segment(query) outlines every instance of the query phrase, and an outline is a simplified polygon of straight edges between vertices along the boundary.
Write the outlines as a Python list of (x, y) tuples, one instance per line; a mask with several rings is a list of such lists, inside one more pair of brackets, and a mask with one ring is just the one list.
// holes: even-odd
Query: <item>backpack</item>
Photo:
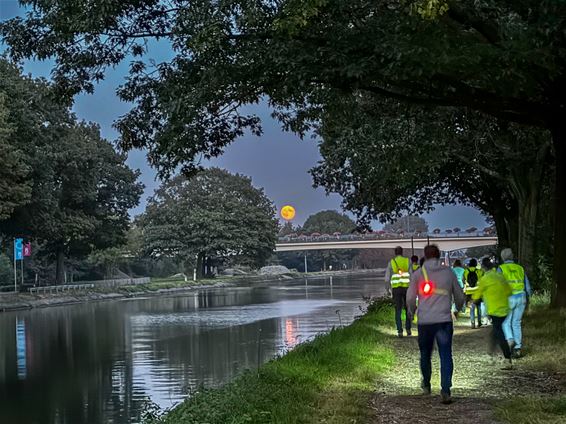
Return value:
[(472, 288), (477, 286), (478, 280), (477, 271), (475, 270), (469, 270), (469, 272), (467, 278), (467, 282), (470, 288), (471, 287)]

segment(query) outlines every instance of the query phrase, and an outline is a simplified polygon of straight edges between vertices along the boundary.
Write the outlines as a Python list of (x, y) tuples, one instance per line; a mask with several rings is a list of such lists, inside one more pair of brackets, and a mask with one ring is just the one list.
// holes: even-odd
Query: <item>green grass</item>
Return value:
[(562, 424), (566, 422), (566, 397), (556, 397), (552, 398), (542, 397), (536, 397), (520, 397), (506, 402), (498, 408), (498, 412), (499, 418), (507, 422), (515, 424)]
[[(527, 348), (525, 357), (520, 360), (521, 366), (525, 368), (550, 373), (557, 373), (563, 377), (566, 372), (566, 309), (558, 310), (549, 308), (548, 303), (536, 302), (534, 307), (529, 311), (523, 319), (523, 335)], [(566, 396), (560, 395), (556, 396), (551, 393), (547, 396), (536, 395), (512, 399), (496, 406), (497, 415), (501, 419), (512, 424), (557, 424), (566, 422)]]
[(247, 423), (363, 423), (369, 416), (368, 400), (374, 391), (376, 378), (393, 364), (394, 354), (385, 336), (379, 332), (379, 326), (391, 321), (392, 309), (387, 303), (378, 303), (371, 306), (368, 313), (347, 327), (334, 330), (298, 347), (286, 355), (262, 366), (258, 372), (249, 371), (221, 388), (198, 391), (189, 399), (168, 414), (161, 422), (169, 424), (192, 423), (226, 424)]

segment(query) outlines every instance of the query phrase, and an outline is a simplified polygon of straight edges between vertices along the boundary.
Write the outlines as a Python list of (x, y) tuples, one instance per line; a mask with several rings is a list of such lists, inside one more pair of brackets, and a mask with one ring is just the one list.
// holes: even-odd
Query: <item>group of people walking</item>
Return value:
[[(419, 257), (405, 258), (401, 247), (395, 247), (395, 257), (389, 262), (386, 273), (386, 280), (390, 283), (392, 296), (395, 306), (395, 319), (398, 336), (412, 336), (412, 323), (416, 314), (418, 333), (418, 343), (420, 352), (421, 386), (425, 394), (431, 394), (431, 358), (435, 340), (437, 345), (440, 358), (441, 388), (442, 403), (451, 403), (451, 392), (453, 368), (452, 349), (453, 323), (459, 313), (465, 310), (466, 303), (470, 306), (471, 328), (483, 326), (482, 316), (486, 315), (492, 326), (489, 346), (492, 354), (500, 347), (506, 362), (503, 369), (512, 370), (512, 359), (522, 357), (522, 317), (531, 294), (531, 287), (523, 267), (513, 261), (513, 253), (511, 249), (502, 249), (499, 267), (489, 258), (483, 258), (480, 267), (475, 259), (470, 260), (468, 265), (465, 269), (460, 261), (455, 261), (453, 268), (440, 263), (440, 251), (436, 245), (429, 245), (424, 248), (424, 261), (419, 262)], [(404, 324), (402, 318), (404, 309), (406, 317)]]

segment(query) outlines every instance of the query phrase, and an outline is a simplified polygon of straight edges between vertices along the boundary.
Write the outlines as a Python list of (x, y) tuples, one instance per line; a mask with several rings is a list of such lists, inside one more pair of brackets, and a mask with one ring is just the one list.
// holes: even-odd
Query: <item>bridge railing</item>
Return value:
[(493, 237), (493, 234), (486, 234), (481, 232), (467, 233), (461, 232), (463, 233), (441, 234), (416, 233), (411, 235), (387, 234), (369, 233), (365, 234), (327, 235), (314, 236), (310, 235), (294, 236), (285, 236), (277, 238), (279, 243), (299, 243), (310, 242), (333, 241), (353, 241), (376, 240), (407, 239), (405, 240), (430, 238), (430, 239), (462, 237)]

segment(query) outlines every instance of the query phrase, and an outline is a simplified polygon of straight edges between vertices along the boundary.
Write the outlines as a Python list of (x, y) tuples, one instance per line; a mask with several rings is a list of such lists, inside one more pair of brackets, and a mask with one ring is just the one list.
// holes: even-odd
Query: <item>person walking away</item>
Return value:
[(422, 266), (419, 264), (419, 260), (418, 256), (414, 255), (412, 256), (411, 257), (411, 271), (414, 272), (420, 268)]
[(403, 337), (402, 317), (402, 311), (405, 310), (406, 316), (405, 328), (407, 336), (411, 336), (411, 320), (406, 308), (406, 297), (407, 291), (410, 281), (410, 270), (409, 259), (403, 256), (403, 247), (397, 246), (394, 251), (396, 256), (389, 262), (386, 272), (386, 281), (390, 281), (392, 295), (395, 306), (395, 318), (398, 336), (399, 337)]
[(431, 359), (434, 344), (436, 340), (440, 358), (441, 390), (442, 403), (447, 404), (451, 403), (451, 392), (453, 368), (452, 347), (453, 325), (451, 314), (451, 308), (453, 301), (459, 310), (465, 302), (465, 296), (454, 273), (450, 268), (440, 265), (440, 251), (436, 245), (425, 246), (424, 254), (426, 259), (422, 267), (411, 276), (411, 281), (407, 294), (407, 306), (412, 316), (417, 310), (418, 326), (418, 342), (420, 353), (420, 366), (422, 378), (421, 386), (424, 394), (431, 394), (431, 376), (432, 372)]
[(522, 319), (527, 304), (532, 292), (528, 278), (523, 267), (513, 261), (513, 253), (510, 248), (502, 249), (501, 256), (503, 263), (499, 266), (498, 271), (502, 273), (511, 288), (512, 292), (509, 298), (509, 313), (503, 325), (505, 336), (511, 348), (515, 358), (521, 357), (522, 353)]
[(467, 300), (470, 304), (470, 314), (471, 328), (476, 328), (475, 317), (477, 314), (478, 322), (478, 327), (482, 327), (481, 312), (481, 300), (475, 302), (472, 298), (473, 293), (477, 288), (477, 284), (479, 280), (483, 275), (482, 270), (477, 266), (478, 264), (476, 259), (472, 258), (467, 269), (465, 269), (463, 277), (465, 286), (464, 291), (467, 296)]
[(509, 309), (509, 303), (508, 299), (512, 292), (511, 287), (501, 273), (497, 272), (496, 268), (489, 258), (484, 258), (481, 265), (485, 273), (479, 280), (477, 288), (472, 295), (474, 300), (483, 299), (486, 306), (487, 313), (492, 322), (492, 330), (490, 340), (490, 352), (494, 353), (497, 345), (500, 347), (507, 363), (503, 369), (512, 369), (511, 351), (503, 330), (503, 324), (508, 315)]
[[(454, 262), (452, 270), (456, 276), (459, 285), (462, 289), (463, 291), (464, 287), (464, 274), (465, 270), (462, 265), (461, 261), (458, 259), (454, 261)], [(461, 310), (457, 310), (454, 303), (453, 302), (452, 309), (456, 319), (459, 312), (465, 312), (465, 305), (463, 306)]]

